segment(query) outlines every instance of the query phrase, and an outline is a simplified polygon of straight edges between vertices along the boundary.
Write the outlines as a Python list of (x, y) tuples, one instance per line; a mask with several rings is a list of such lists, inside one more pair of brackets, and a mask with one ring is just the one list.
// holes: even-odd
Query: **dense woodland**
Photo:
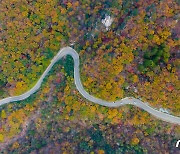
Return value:
[[(81, 80), (86, 90), (91, 94), (99, 98), (114, 101), (129, 96), (140, 98), (155, 108), (163, 108), (168, 110), (170, 114), (178, 116), (180, 112), (179, 81), (179, 67), (180, 23), (179, 19), (180, 5), (179, 1), (175, 0), (103, 0), (99, 1), (79, 0), (2, 0), (0, 6), (0, 99), (7, 97), (21, 94), (33, 87), (40, 76), (49, 64), (51, 60), (62, 47), (71, 46), (79, 53), (81, 62), (80, 68)], [(177, 153), (175, 146), (176, 141), (180, 138), (180, 127), (176, 125), (163, 122), (153, 117), (146, 112), (140, 109), (129, 105), (114, 109), (108, 108), (91, 103), (84, 99), (79, 93), (74, 85), (73, 70), (73, 61), (70, 56), (66, 56), (56, 64), (45, 79), (40, 89), (26, 100), (5, 105), (0, 106), (0, 151), (7, 153), (69, 153), (96, 153), (100, 154), (109, 153), (148, 153), (152, 151), (155, 153)], [(113, 23), (108, 29), (102, 24), (102, 20), (108, 15), (113, 18)]]

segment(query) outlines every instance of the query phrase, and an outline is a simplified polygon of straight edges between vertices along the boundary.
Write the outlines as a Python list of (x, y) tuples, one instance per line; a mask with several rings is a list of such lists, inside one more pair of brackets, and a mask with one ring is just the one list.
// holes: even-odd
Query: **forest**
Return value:
[[(173, 115), (180, 116), (179, 77), (179, 68), (180, 22), (179, 20), (180, 4), (178, 0), (103, 0), (99, 1), (93, 0), (11, 0), (2, 0), (0, 6), (0, 99), (21, 94), (32, 88), (49, 64), (51, 60), (62, 47), (70, 46), (76, 50), (80, 56), (80, 72), (83, 85), (88, 93), (99, 98), (110, 101), (114, 101), (129, 96), (140, 98), (154, 108), (158, 109), (163, 108)], [(164, 122), (150, 115), (145, 111), (129, 105), (118, 108), (109, 108), (93, 104), (82, 97), (74, 85), (73, 68), (73, 61), (70, 56), (66, 56), (55, 64), (53, 68), (43, 82), (43, 84), (37, 92), (25, 100), (0, 106), (0, 152), (7, 153), (55, 153), (59, 152), (64, 154), (75, 153), (107, 154), (118, 153), (148, 153), (152, 151), (155, 153), (177, 153), (178, 149), (175, 146), (176, 141), (180, 138), (180, 126)], [(107, 28), (101, 21), (109, 16), (114, 20), (107, 30)]]

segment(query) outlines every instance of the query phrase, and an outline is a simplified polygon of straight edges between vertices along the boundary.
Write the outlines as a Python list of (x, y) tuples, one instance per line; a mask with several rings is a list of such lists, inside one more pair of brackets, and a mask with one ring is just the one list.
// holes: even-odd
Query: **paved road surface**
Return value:
[(158, 111), (147, 105), (140, 100), (132, 97), (127, 97), (123, 99), (113, 102), (109, 102), (95, 97), (86, 92), (82, 85), (80, 78), (79, 69), (79, 56), (77, 52), (73, 49), (69, 47), (64, 47), (66, 48), (61, 49), (53, 59), (52, 59), (50, 64), (40, 78), (34, 87), (28, 91), (23, 94), (18, 96), (8, 97), (1, 100), (0, 101), (0, 106), (4, 104), (6, 104), (12, 102), (23, 100), (27, 98), (32, 94), (36, 92), (40, 87), (43, 81), (43, 80), (48, 73), (56, 62), (63, 57), (67, 55), (71, 55), (74, 61), (74, 78), (76, 87), (83, 97), (90, 101), (95, 103), (96, 104), (102, 105), (108, 107), (119, 107), (124, 105), (129, 104), (133, 105), (145, 110), (146, 111), (157, 118), (167, 122), (180, 125), (180, 117), (173, 116), (169, 114)]

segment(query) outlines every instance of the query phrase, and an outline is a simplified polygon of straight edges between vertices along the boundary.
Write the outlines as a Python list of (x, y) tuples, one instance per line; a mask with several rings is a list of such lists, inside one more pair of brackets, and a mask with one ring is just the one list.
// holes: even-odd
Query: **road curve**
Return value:
[(0, 101), (0, 106), (4, 104), (6, 104), (12, 102), (23, 100), (27, 98), (32, 94), (36, 92), (40, 87), (45, 77), (51, 69), (55, 63), (63, 57), (67, 55), (73, 56), (72, 57), (74, 61), (74, 78), (76, 87), (83, 97), (92, 102), (96, 104), (97, 104), (108, 107), (116, 108), (124, 105), (129, 104), (133, 105), (145, 110), (146, 111), (157, 118), (167, 122), (180, 125), (180, 117), (178, 117), (165, 113), (156, 110), (142, 102), (141, 100), (133, 98), (134, 97), (127, 97), (123, 99), (113, 102), (109, 102), (95, 97), (86, 92), (85, 89), (84, 89), (80, 79), (79, 68), (79, 56), (77, 52), (73, 49), (70, 47), (66, 47), (62, 49), (61, 49), (53, 59), (52, 59), (50, 64), (41, 76), (33, 88), (23, 94), (18, 96), (8, 97), (1, 100)]

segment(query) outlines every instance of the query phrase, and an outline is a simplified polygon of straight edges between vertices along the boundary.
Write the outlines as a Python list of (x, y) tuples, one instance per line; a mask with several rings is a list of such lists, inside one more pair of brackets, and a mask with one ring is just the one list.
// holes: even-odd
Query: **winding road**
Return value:
[(142, 102), (141, 100), (133, 98), (134, 97), (127, 97), (123, 99), (113, 102), (109, 102), (95, 97), (86, 92), (85, 89), (84, 89), (80, 79), (79, 68), (79, 56), (77, 52), (73, 49), (70, 47), (66, 47), (62, 49), (61, 49), (53, 59), (52, 59), (50, 64), (41, 76), (33, 88), (23, 94), (18, 96), (8, 97), (1, 100), (0, 101), (0, 106), (4, 104), (6, 104), (12, 102), (23, 100), (27, 98), (32, 94), (36, 92), (40, 87), (45, 77), (51, 69), (55, 63), (63, 57), (67, 55), (73, 56), (72, 57), (74, 61), (74, 78), (76, 87), (83, 97), (90, 101), (95, 103), (96, 104), (102, 105), (108, 107), (112, 107), (116, 108), (124, 105), (129, 104), (133, 105), (145, 110), (146, 111), (157, 118), (167, 122), (180, 125), (180, 117), (178, 117), (165, 113), (159, 111), (154, 109), (148, 105)]

